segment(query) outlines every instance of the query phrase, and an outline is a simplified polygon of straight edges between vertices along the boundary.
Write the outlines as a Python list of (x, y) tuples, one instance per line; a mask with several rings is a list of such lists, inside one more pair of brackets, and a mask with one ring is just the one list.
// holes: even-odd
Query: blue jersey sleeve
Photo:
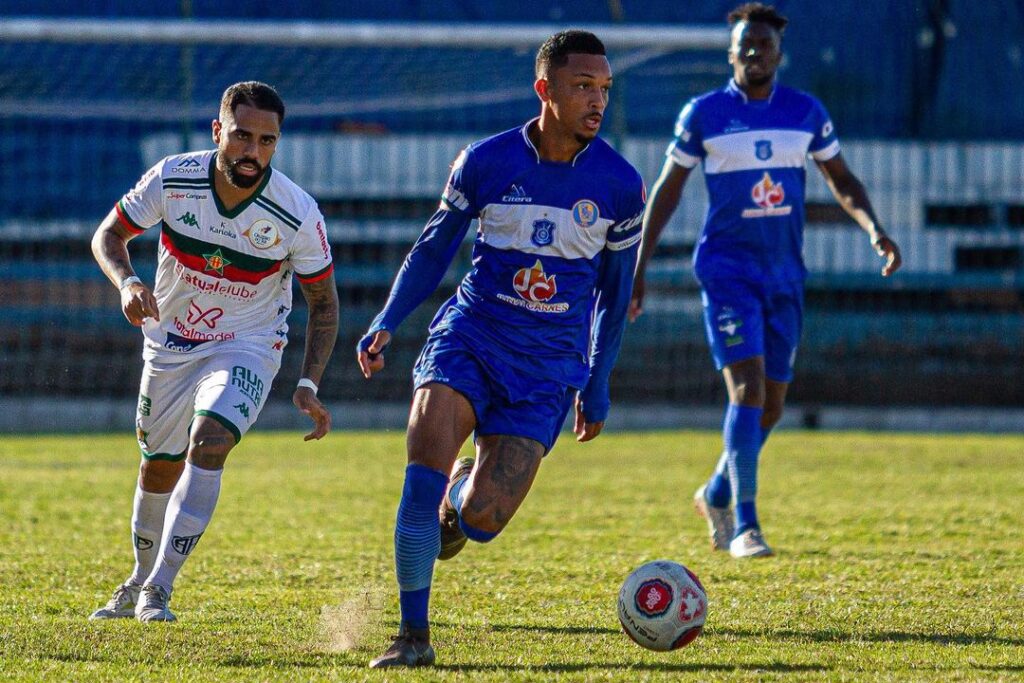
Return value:
[(632, 290), (633, 275), (636, 263), (646, 196), (642, 180), (637, 176), (635, 184), (624, 202), (623, 212), (624, 218), (609, 228), (606, 246), (596, 286), (597, 296), (591, 340), (590, 365), (590, 378), (580, 396), (585, 420), (590, 423), (606, 420), (610, 407), (609, 378), (619, 352)]
[(705, 154), (697, 113), (697, 100), (691, 100), (685, 105), (680, 114), (675, 125), (674, 138), (666, 151), (666, 155), (685, 168), (692, 168), (698, 165)]
[(441, 204), (406, 257), (397, 275), (385, 306), (372, 322), (367, 333), (358, 344), (359, 351), (368, 348), (376, 331), (385, 330), (393, 333), (405, 318), (434, 292), (444, 275), (476, 214), (473, 208), (473, 171), (468, 150), (464, 150), (456, 160), (441, 198)]
[(817, 161), (827, 161), (839, 153), (840, 147), (832, 122), (823, 104), (815, 98), (810, 121), (813, 132), (813, 136), (807, 152)]

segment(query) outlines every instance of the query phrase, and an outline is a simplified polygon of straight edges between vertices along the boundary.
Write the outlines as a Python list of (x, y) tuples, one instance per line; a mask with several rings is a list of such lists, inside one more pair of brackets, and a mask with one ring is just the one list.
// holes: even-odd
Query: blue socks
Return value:
[(426, 628), (428, 624), (428, 609), (434, 562), (440, 549), (440, 525), (438, 515), (438, 507), (444, 495), (448, 482), (446, 475), (419, 464), (409, 464), (406, 469), (405, 481), (397, 515), (395, 538), (396, 571), (400, 592), (400, 603), (402, 620), (409, 628)]
[(764, 432), (760, 425), (763, 409), (730, 404), (727, 409), (723, 429), (723, 435), (728, 465), (728, 474), (732, 497), (735, 502), (735, 530), (736, 536), (750, 528), (759, 528), (755, 503), (757, 488), (757, 469), (759, 452), (764, 438)]
[(731, 501), (732, 494), (728, 472), (728, 453), (723, 451), (713, 474), (707, 483), (705, 491), (705, 497), (708, 504), (714, 507), (721, 508), (727, 508)]

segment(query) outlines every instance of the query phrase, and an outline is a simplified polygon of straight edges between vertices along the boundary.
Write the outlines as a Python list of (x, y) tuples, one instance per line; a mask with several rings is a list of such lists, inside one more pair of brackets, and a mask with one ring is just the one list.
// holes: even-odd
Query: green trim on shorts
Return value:
[(236, 425), (227, 418), (213, 411), (207, 410), (196, 410), (193, 416), (205, 416), (214, 419), (227, 429), (234, 435), (236, 443), (240, 442), (242, 436), (240, 431)]
[(158, 461), (179, 462), (185, 459), (187, 454), (187, 450), (177, 454), (167, 453), (151, 453), (144, 450), (140, 449), (144, 459), (148, 461)]

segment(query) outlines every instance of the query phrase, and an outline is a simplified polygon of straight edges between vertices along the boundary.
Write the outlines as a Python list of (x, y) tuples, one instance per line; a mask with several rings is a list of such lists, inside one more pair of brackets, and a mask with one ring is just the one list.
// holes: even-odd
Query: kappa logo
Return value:
[(509, 203), (531, 203), (533, 200), (531, 196), (528, 196), (526, 192), (522, 186), (514, 183), (509, 190), (508, 193), (502, 196), (502, 201)]
[(186, 212), (181, 216), (179, 216), (176, 220), (184, 225), (197, 228), (200, 227), (198, 222), (194, 214), (190, 212)]
[(664, 581), (658, 578), (654, 578), (645, 582), (636, 590), (634, 603), (637, 609), (646, 616), (655, 617), (666, 613), (670, 607), (673, 597), (672, 587)]
[(754, 209), (745, 209), (741, 214), (743, 218), (754, 218), (770, 216), (781, 216), (790, 215), (793, 206), (780, 206), (785, 199), (785, 194), (782, 183), (775, 183), (767, 171), (763, 175), (763, 176), (751, 189), (751, 199), (758, 208)]
[(216, 306), (204, 311), (192, 300), (190, 303), (187, 315), (187, 322), (192, 325), (197, 325), (201, 322), (205, 324), (209, 329), (215, 329), (217, 322), (224, 314), (224, 310)]
[(531, 236), (531, 241), (536, 245), (542, 247), (551, 245), (553, 241), (553, 236), (556, 226), (555, 222), (545, 219), (540, 219), (533, 222), (533, 232)]
[(191, 536), (172, 536), (172, 547), (180, 554), (186, 556), (190, 554), (197, 544), (203, 534), (202, 533)]
[(247, 420), (250, 416), (250, 411), (248, 405), (243, 402), (232, 406), (240, 412)]

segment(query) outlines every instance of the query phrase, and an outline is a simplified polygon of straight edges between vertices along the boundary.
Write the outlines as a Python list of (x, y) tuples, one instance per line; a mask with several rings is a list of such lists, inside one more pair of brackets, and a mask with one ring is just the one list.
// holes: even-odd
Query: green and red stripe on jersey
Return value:
[(145, 232), (146, 228), (139, 225), (129, 216), (123, 205), (123, 199), (115, 203), (115, 210), (119, 221), (124, 228), (134, 235), (139, 235)]
[(171, 255), (184, 266), (195, 271), (223, 278), (235, 282), (258, 284), (264, 279), (280, 271), (283, 261), (257, 257), (234, 250), (222, 245), (214, 244), (186, 236), (173, 230), (165, 221), (162, 225), (161, 242)]
[(295, 274), (300, 283), (307, 284), (311, 284), (322, 280), (330, 276), (334, 270), (334, 263), (329, 263), (326, 267), (311, 274), (301, 274), (297, 272)]

